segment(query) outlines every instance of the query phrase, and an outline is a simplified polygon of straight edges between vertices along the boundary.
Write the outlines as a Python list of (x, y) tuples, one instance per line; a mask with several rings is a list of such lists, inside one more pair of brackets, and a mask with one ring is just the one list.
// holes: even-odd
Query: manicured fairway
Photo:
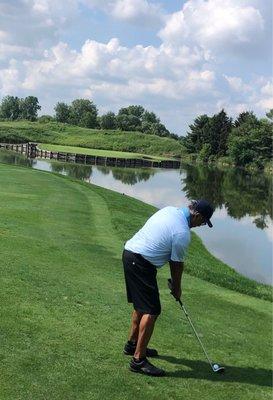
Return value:
[(117, 151), (103, 150), (86, 148), (82, 147), (64, 146), (52, 144), (39, 143), (39, 149), (46, 150), (56, 152), (62, 152), (83, 154), (106, 157), (125, 158), (130, 158), (130, 159), (134, 158), (139, 159), (148, 159), (156, 161), (164, 160), (168, 160), (172, 158), (170, 158), (155, 156), (147, 155), (139, 153), (133, 153)]
[[(189, 327), (178, 306), (169, 294), (166, 283), (169, 273), (167, 265), (158, 274), (162, 305), (162, 314), (159, 318), (151, 344), (162, 354), (154, 363), (169, 372), (165, 378), (152, 378), (128, 372), (128, 358), (121, 353), (127, 337), (131, 307), (127, 304), (124, 291), (123, 273), (120, 258), (124, 241), (154, 212), (153, 208), (141, 202), (98, 187), (92, 186), (63, 177), (22, 167), (0, 164), (0, 248), (1, 256), (0, 300), (1, 306), (0, 345), (0, 400), (53, 400), (130, 399), (169, 400), (174, 399), (201, 400), (258, 400), (271, 399), (272, 336), (271, 331), (271, 302), (232, 291), (189, 275), (184, 276), (184, 300), (213, 360), (226, 366), (226, 376), (213, 375)], [(197, 259), (209, 256), (201, 244), (194, 236), (193, 245)], [(222, 262), (215, 261), (213, 268), (222, 267)], [(190, 263), (194, 263), (194, 255), (190, 254)]]

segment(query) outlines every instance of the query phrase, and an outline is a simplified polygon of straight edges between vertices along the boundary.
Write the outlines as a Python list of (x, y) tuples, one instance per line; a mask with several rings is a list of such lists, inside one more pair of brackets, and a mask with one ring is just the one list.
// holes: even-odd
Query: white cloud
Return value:
[(213, 89), (215, 77), (213, 71), (199, 69), (199, 62), (201, 57), (198, 52), (191, 55), (189, 49), (183, 48), (176, 52), (168, 47), (162, 46), (157, 48), (152, 46), (145, 47), (139, 45), (132, 48), (122, 47), (117, 39), (111, 39), (107, 44), (87, 40), (79, 52), (72, 50), (66, 43), (60, 43), (44, 53), (44, 57), (39, 60), (29, 60), (24, 62), (25, 72), (25, 78), (22, 84), (23, 88), (35, 90), (39, 88), (46, 83), (57, 85), (63, 85), (70, 81), (71, 87), (78, 87), (84, 89), (103, 91), (118, 91), (122, 88), (130, 92), (131, 96), (147, 93), (177, 99), (182, 98), (196, 91), (200, 92)]
[(273, 83), (271, 82), (267, 82), (261, 89), (261, 93), (266, 96), (271, 96), (272, 98), (273, 94)]
[(266, 111), (270, 111), (268, 110), (273, 109), (273, 97), (269, 98), (265, 98), (260, 100), (257, 104), (258, 107)]
[(225, 78), (232, 89), (237, 92), (247, 92), (251, 91), (251, 86), (244, 83), (242, 78), (238, 77), (233, 77), (225, 75), (224, 74), (224, 78)]
[(8, 39), (9, 35), (9, 33), (5, 31), (1, 30), (0, 31), (0, 39), (1, 41), (6, 40)]
[(140, 24), (151, 24), (156, 25), (162, 23), (163, 13), (159, 5), (153, 4), (145, 0), (119, 0), (114, 2), (113, 1), (112, 15), (117, 18), (120, 19), (139, 23)]
[(264, 83), (260, 90), (259, 99), (257, 102), (258, 107), (259, 107), (264, 110), (269, 111), (267, 110), (273, 109), (273, 83), (271, 78), (271, 80), (266, 82), (264, 79), (259, 80)]
[(182, 10), (171, 15), (167, 19), (165, 27), (160, 31), (159, 35), (164, 42), (172, 43), (177, 45), (183, 43), (195, 43), (208, 51), (217, 53), (238, 51), (242, 52), (246, 49), (255, 48), (262, 36), (264, 29), (264, 20), (259, 10), (251, 5), (251, 0), (247, 3), (241, 0), (188, 0), (184, 5)]
[(0, 43), (0, 61), (12, 57), (29, 57), (33, 56), (34, 53), (31, 47), (12, 45), (10, 44)]
[(33, 47), (37, 53), (43, 51), (46, 46), (52, 45), (56, 41), (59, 31), (67, 25), (71, 19), (75, 18), (79, 11), (78, 6), (78, 0), (60, 0), (56, 1), (52, 0), (15, 0), (11, 1), (5, 0), (1, 0), (0, 5), (0, 22), (1, 30), (0, 39), (6, 43), (12, 45), (26, 47)]
[(15, 60), (11, 60), (8, 67), (1, 70), (0, 79), (0, 92), (4, 95), (8, 94), (15, 95), (18, 93), (18, 87), (16, 86), (16, 82), (20, 82), (21, 76), (20, 78), (20, 73), (18, 68), (17, 63)]
[(146, 0), (107, 0), (103, 1), (97, 0), (78, 0), (91, 8), (97, 8), (112, 16), (117, 19), (133, 23), (138, 25), (145, 26), (150, 26), (159, 27), (163, 21), (165, 15), (164, 11), (160, 5)]

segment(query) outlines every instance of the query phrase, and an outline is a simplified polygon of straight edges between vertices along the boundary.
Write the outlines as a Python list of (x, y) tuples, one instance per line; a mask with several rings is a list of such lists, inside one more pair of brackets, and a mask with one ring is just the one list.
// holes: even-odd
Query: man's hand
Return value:
[(176, 289), (174, 288), (172, 284), (172, 280), (170, 279), (168, 279), (168, 286), (171, 291), (171, 293), (176, 300), (179, 300), (180, 299), (182, 294), (181, 287), (179, 287)]
[(182, 293), (181, 288), (177, 288), (179, 289), (175, 291), (172, 291), (172, 293), (176, 300), (179, 300), (181, 297)]
[(179, 300), (181, 297), (181, 282), (184, 265), (183, 262), (178, 262), (170, 261), (169, 264), (170, 264), (171, 280), (171, 287), (172, 287), (171, 291), (176, 300)]

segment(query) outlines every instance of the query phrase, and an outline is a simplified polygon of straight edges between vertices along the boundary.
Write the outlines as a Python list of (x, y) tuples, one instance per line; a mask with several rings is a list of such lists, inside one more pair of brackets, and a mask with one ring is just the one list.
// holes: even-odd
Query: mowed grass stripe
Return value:
[(179, 398), (198, 399), (267, 399), (271, 398), (271, 306), (269, 302), (227, 290), (186, 274), (184, 278), (184, 299), (214, 361), (223, 362), (228, 368), (224, 378), (212, 375), (196, 341), (178, 306), (172, 299), (166, 286), (168, 267), (164, 268), (158, 273), (163, 312), (158, 321), (152, 343), (163, 355), (155, 363), (169, 371), (169, 377), (157, 380), (128, 372), (128, 358), (122, 355), (122, 347), (127, 337), (130, 311), (125, 299), (123, 275), (120, 258), (124, 236), (131, 235), (131, 231), (140, 226), (153, 210), (150, 206), (133, 199), (100, 188), (79, 183), (68, 178), (20, 167), (0, 165), (1, 199), (0, 218), (1, 284), (0, 371), (2, 379), (0, 390), (0, 399), (99, 399), (103, 398), (122, 399), (175, 399)]
[(107, 150), (95, 149), (82, 147), (70, 146), (64, 146), (60, 145), (43, 143), (39, 143), (39, 149), (55, 152), (59, 152), (72, 153), (90, 155), (104, 157), (122, 158), (131, 159), (148, 159), (154, 161), (169, 160), (173, 160), (173, 158), (167, 157), (154, 156), (150, 155), (133, 152), (127, 152)]

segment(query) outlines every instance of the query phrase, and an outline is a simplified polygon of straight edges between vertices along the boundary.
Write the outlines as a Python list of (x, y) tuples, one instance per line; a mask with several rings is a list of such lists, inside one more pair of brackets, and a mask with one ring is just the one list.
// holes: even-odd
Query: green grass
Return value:
[(39, 143), (48, 143), (61, 145), (113, 151), (138, 153), (155, 156), (180, 158), (183, 150), (182, 146), (178, 141), (171, 138), (167, 138), (135, 132), (131, 132), (90, 129), (64, 124), (54, 122), (46, 123), (23, 121), (0, 121), (0, 142), (18, 143), (28, 141), (35, 141)]
[[(134, 199), (97, 187), (52, 174), (21, 167), (0, 164), (1, 200), (0, 217), (1, 284), (0, 367), (1, 379), (0, 400), (29, 400), (52, 399), (57, 400), (124, 399), (164, 399), (255, 400), (271, 399), (271, 367), (272, 359), (271, 302), (226, 289), (186, 273), (183, 282), (183, 298), (213, 360), (224, 364), (227, 369), (223, 377), (211, 373), (197, 342), (179, 308), (169, 294), (166, 283), (169, 274), (168, 266), (159, 271), (158, 278), (162, 304), (162, 314), (158, 320), (151, 345), (156, 347), (161, 355), (155, 364), (167, 370), (168, 376), (158, 379), (134, 374), (128, 371), (128, 358), (122, 355), (122, 349), (127, 337), (131, 308), (126, 302), (123, 273), (120, 258), (124, 241), (154, 212), (154, 208)], [(198, 265), (200, 257), (207, 258), (208, 254), (201, 242), (194, 236), (189, 261)], [(221, 262), (215, 259), (210, 269), (225, 268)]]
[(89, 155), (105, 157), (124, 158), (148, 159), (155, 161), (159, 161), (169, 159), (169, 158), (157, 156), (151, 156), (139, 153), (113, 151), (107, 150), (102, 150), (86, 148), (77, 147), (69, 146), (64, 146), (52, 144), (39, 143), (39, 149), (55, 152), (75, 153), (80, 154), (85, 154)]

